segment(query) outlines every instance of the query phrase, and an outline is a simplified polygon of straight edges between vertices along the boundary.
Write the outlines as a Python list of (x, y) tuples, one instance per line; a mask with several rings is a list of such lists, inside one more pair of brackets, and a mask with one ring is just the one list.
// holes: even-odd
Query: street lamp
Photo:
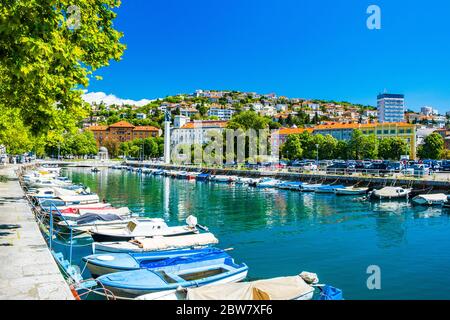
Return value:
[(319, 144), (316, 144), (316, 163), (317, 169), (318, 171), (319, 161)]

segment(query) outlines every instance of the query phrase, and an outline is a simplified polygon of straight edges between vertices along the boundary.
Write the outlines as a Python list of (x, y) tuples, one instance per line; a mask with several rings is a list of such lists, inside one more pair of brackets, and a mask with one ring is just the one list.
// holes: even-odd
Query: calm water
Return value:
[[(318, 273), (321, 283), (327, 283), (343, 289), (345, 299), (450, 299), (450, 276), (448, 272), (450, 265), (450, 220), (446, 212), (439, 208), (428, 208), (412, 207), (406, 202), (372, 202), (360, 201), (356, 198), (278, 190), (262, 190), (250, 187), (180, 180), (163, 177), (143, 176), (139, 174), (106, 169), (96, 174), (84, 169), (69, 169), (65, 172), (74, 182), (83, 183), (115, 206), (127, 206), (132, 210), (146, 216), (165, 218), (170, 226), (182, 223), (190, 213), (196, 216), (200, 224), (206, 225), (219, 238), (221, 248), (235, 248), (231, 253), (237, 262), (245, 262), (249, 267), (249, 279), (256, 279), (298, 274), (304, 270)], [(381, 269), (381, 290), (368, 290), (366, 284), (368, 275), (365, 270), (371, 265), (378, 265)], [(75, 255), (89, 254), (90, 247), (80, 247)]]

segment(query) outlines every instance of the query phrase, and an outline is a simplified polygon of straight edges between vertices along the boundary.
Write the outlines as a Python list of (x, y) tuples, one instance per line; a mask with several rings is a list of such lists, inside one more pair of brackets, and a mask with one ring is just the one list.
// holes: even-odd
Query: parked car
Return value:
[(443, 171), (450, 171), (450, 160), (444, 160), (443, 162), (442, 160), (441, 169)]
[(343, 173), (347, 171), (348, 167), (348, 166), (346, 163), (342, 162), (337, 162), (332, 165), (327, 167), (326, 170), (327, 173)]

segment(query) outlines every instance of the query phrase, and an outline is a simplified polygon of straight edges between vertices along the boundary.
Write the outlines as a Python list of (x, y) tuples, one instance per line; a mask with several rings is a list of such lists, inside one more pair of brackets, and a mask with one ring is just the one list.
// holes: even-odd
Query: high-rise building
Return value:
[(404, 122), (405, 118), (404, 113), (405, 113), (404, 106), (404, 94), (394, 94), (384, 93), (378, 95), (377, 99), (378, 115), (378, 119), (380, 123), (389, 122)]

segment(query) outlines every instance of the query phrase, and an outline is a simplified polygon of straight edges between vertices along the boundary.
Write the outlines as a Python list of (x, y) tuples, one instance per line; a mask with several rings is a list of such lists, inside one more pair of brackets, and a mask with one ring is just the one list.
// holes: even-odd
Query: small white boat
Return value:
[(88, 195), (62, 195), (52, 198), (47, 198), (40, 200), (41, 206), (45, 207), (53, 205), (57, 207), (65, 207), (73, 205), (79, 205), (94, 204), (99, 203), (99, 199), (98, 195), (94, 194), (90, 194)]
[(195, 288), (182, 288), (146, 294), (135, 298), (138, 300), (248, 300), (311, 300), (314, 295), (315, 288), (313, 285), (317, 283), (318, 279), (316, 278), (313, 283), (308, 283), (302, 278), (303, 272), (301, 275), (286, 277), (281, 277), (270, 279), (248, 282), (211, 284), (206, 286)]
[(259, 188), (274, 188), (278, 186), (281, 182), (278, 180), (270, 178), (264, 178), (260, 180), (260, 181), (256, 183), (256, 187)]
[(194, 234), (172, 237), (166, 237), (160, 236), (149, 238), (139, 238), (126, 242), (122, 241), (110, 242), (95, 242), (92, 244), (93, 254), (105, 252), (116, 253), (139, 253), (155, 251), (160, 251), (173, 250), (185, 248), (196, 248), (215, 245), (220, 241), (211, 233), (201, 233), (199, 234)]
[(448, 199), (446, 194), (441, 193), (439, 194), (427, 194), (419, 195), (413, 198), (412, 202), (417, 205), (426, 205), (430, 206), (437, 205), (443, 205), (448, 202)]
[(305, 183), (301, 185), (300, 190), (300, 191), (305, 192), (314, 192), (319, 188), (323, 186), (322, 184), (313, 184)]
[(230, 177), (225, 175), (215, 175), (210, 177), (211, 181), (222, 183), (230, 183), (231, 181)]
[(378, 190), (374, 190), (372, 194), (372, 197), (379, 199), (390, 199), (407, 198), (410, 193), (411, 193), (412, 189), (405, 189), (401, 187), (385, 187), (383, 188)]
[(239, 177), (238, 179), (237, 177), (236, 184), (251, 184), (254, 180), (255, 179), (243, 177)]
[(336, 195), (362, 195), (367, 193), (368, 192), (368, 188), (366, 187), (359, 187), (349, 186), (351, 187), (339, 188), (335, 190)]
[(89, 232), (95, 242), (122, 241), (128, 241), (140, 237), (167, 236), (177, 236), (189, 234), (198, 233), (197, 224), (197, 219), (190, 215), (186, 220), (187, 225), (170, 227), (165, 223), (163, 219), (158, 218), (150, 219), (143, 221), (135, 220), (131, 221), (125, 226), (121, 228), (117, 228), (113, 226), (101, 225), (97, 225), (89, 230)]

